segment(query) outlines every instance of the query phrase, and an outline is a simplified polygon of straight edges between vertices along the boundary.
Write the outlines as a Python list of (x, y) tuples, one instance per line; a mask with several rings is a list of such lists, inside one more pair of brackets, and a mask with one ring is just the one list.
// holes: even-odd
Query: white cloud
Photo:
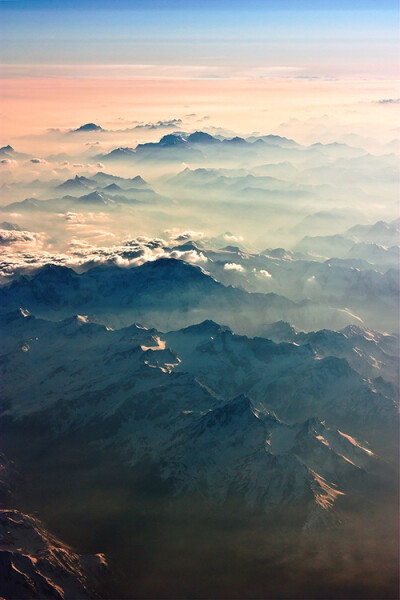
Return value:
[(181, 252), (179, 251), (173, 251), (169, 254), (167, 253), (168, 257), (182, 260), (186, 262), (195, 263), (205, 263), (209, 260), (203, 253), (192, 250), (192, 251)]
[(226, 232), (223, 236), (226, 241), (231, 242), (239, 242), (243, 241), (243, 237), (242, 236), (238, 236), (227, 233)]
[(259, 275), (265, 278), (270, 278), (273, 276), (266, 270), (262, 269), (258, 271), (258, 273)]
[(12, 230), (6, 230), (0, 229), (0, 247), (8, 246), (12, 245), (12, 250), (18, 250), (21, 248), (24, 250), (28, 248), (37, 249), (41, 249), (44, 242), (44, 234), (26, 231)]
[[(91, 243), (86, 239), (72, 238), (65, 252), (56, 252), (50, 251), (50, 246), (44, 246), (45, 239), (43, 234), (21, 231), (9, 231), (3, 230), (0, 237), (0, 275), (6, 276), (11, 275), (17, 271), (24, 271), (40, 267), (47, 263), (69, 266), (80, 270), (99, 264), (114, 264), (124, 267), (138, 266), (144, 263), (162, 258), (172, 258), (195, 264), (206, 263), (208, 259), (200, 252), (193, 250), (187, 251), (171, 250), (166, 241), (160, 238), (139, 237), (125, 240), (118, 244), (104, 246)], [(107, 239), (115, 234), (99, 229), (91, 232), (97, 244), (107, 243)], [(78, 221), (77, 225), (86, 226), (79, 223), (80, 214), (68, 213), (65, 218)], [(2, 244), (5, 250), (1, 250)]]
[(224, 266), (224, 270), (228, 270), (235, 271), (243, 273), (245, 272), (245, 268), (241, 265), (237, 263), (225, 263)]

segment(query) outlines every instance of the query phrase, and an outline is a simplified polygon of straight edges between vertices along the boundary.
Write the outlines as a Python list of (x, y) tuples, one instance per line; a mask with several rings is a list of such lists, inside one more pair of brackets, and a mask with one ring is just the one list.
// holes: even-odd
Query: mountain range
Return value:
[(396, 154), (372, 154), (355, 143), (302, 143), (279, 135), (241, 134), (211, 127), (186, 132), (185, 118), (145, 123), (112, 132), (93, 123), (18, 140), (22, 149), (32, 142), (32, 154), (17, 153), (10, 144), (0, 149), (3, 181), (0, 235), (0, 596), (4, 598), (209, 598), (394, 598), (397, 582), (399, 351), (398, 295), (399, 220), (396, 216)]

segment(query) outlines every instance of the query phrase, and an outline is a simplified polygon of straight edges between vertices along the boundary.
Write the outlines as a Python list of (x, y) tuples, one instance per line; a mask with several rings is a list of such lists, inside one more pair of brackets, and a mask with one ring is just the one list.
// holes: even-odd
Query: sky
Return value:
[[(304, 103), (312, 103), (316, 93), (323, 103), (325, 96), (348, 101), (398, 97), (399, 17), (398, 3), (392, 0), (338, 0), (334, 1), (320, 0), (251, 0), (244, 2), (233, 0), (133, 0), (98, 1), (0, 0), (1, 103), (0, 114), (7, 135), (21, 133), (23, 127), (41, 127), (45, 110), (51, 126), (60, 126), (61, 117), (77, 119), (90, 113), (90, 107), (104, 119), (108, 117), (99, 104), (99, 94), (112, 111), (129, 110), (127, 96), (131, 95), (131, 107), (137, 103), (136, 90), (139, 97), (137, 109), (147, 111), (151, 105), (164, 112), (161, 117), (175, 116), (174, 110), (185, 110), (196, 102), (221, 112), (224, 102), (229, 114), (232, 101), (244, 115), (246, 107), (261, 107), (269, 91), (289, 108), (292, 104), (291, 96), (299, 95)], [(304, 82), (309, 96), (305, 101)], [(282, 88), (277, 92), (277, 81)]]
[(127, 74), (140, 74), (141, 69), (154, 67), (145, 74), (165, 76), (165, 66), (174, 67), (185, 76), (265, 76), (271, 69), (280, 70), (287, 75), (292, 69), (306, 75), (372, 75), (384, 77), (395, 75), (398, 37), (398, 10), (396, 2), (386, 1), (326, 2), (313, 0), (299, 3), (287, 0), (236, 2), (219, 1), (209, 2), (167, 0), (99, 2), (10, 1), (0, 1), (1, 18), (1, 54), (5, 76), (25, 75), (28, 71), (37, 75), (54, 74), (49, 66), (59, 65), (61, 73), (79, 74), (79, 69), (89, 65), (96, 68), (95, 74), (107, 74), (106, 65), (128, 66)]

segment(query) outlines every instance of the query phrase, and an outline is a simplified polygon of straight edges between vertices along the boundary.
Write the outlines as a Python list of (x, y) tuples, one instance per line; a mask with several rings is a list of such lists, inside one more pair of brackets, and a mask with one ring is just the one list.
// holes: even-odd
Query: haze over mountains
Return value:
[[(8, 145), (0, 149), (2, 170), (0, 244), (1, 501), (1, 594), (5, 598), (182, 597), (196, 597), (321, 598), (327, 589), (332, 598), (395, 598), (397, 582), (397, 478), (399, 355), (399, 219), (396, 203), (398, 154), (339, 143), (302, 145), (289, 137), (255, 134), (237, 135), (210, 127), (185, 131), (185, 119), (178, 118), (136, 127), (153, 138), (134, 144), (133, 129), (111, 130), (92, 122), (32, 138), (32, 154), (22, 153)], [(36, 155), (46, 140), (52, 153)]]

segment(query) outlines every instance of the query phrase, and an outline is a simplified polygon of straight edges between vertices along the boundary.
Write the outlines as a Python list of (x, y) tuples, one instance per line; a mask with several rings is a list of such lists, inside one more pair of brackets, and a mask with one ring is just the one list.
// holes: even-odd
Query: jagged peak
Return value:
[(365, 336), (365, 329), (353, 324), (351, 324), (339, 331), (343, 334), (347, 337), (360, 336)]
[(107, 200), (107, 197), (103, 194), (102, 193), (97, 191), (94, 191), (86, 195), (84, 195), (78, 198), (79, 201), (85, 202), (103, 202)]
[(74, 178), (70, 178), (65, 181), (59, 185), (58, 184), (57, 189), (71, 187), (71, 186), (75, 186), (75, 188), (78, 183), (80, 187), (84, 186), (86, 184), (90, 184), (91, 182), (89, 179), (84, 176), (75, 175), (75, 177)]
[(137, 267), (132, 268), (138, 271), (146, 271), (148, 270), (153, 271), (162, 270), (172, 272), (176, 274), (181, 273), (184, 275), (188, 275), (188, 274), (207, 277), (202, 268), (197, 265), (190, 264), (179, 259), (162, 257), (152, 261), (148, 261)]
[(218, 323), (210, 319), (208, 319), (196, 324), (192, 325), (185, 328), (179, 331), (185, 334), (192, 334), (201, 333), (214, 334), (225, 331), (227, 332), (231, 332), (231, 329), (227, 326), (218, 324)]
[(148, 328), (138, 323), (133, 323), (127, 327), (123, 327), (123, 328), (119, 330), (120, 335), (120, 339), (130, 339), (136, 336), (141, 337), (145, 336), (150, 337), (161, 336), (160, 332), (154, 328)]
[(187, 142), (186, 141), (181, 135), (170, 134), (166, 134), (160, 139), (159, 144), (165, 146), (170, 146), (181, 145)]
[(104, 191), (110, 191), (112, 190), (123, 191), (123, 190), (119, 185), (114, 182), (108, 185), (104, 188)]
[(144, 180), (139, 174), (131, 179), (132, 182), (139, 183), (147, 184), (146, 180)]
[(108, 156), (119, 153), (134, 153), (135, 151), (133, 148), (129, 147), (119, 147), (117, 148), (116, 148), (109, 153)]
[(82, 125), (73, 131), (74, 133), (79, 132), (90, 132), (95, 131), (100, 132), (98, 131), (103, 131), (102, 127), (92, 122)]
[(197, 251), (201, 251), (202, 247), (196, 242), (192, 240), (177, 245), (172, 248), (181, 251), (193, 251), (191, 250)]
[(37, 281), (49, 279), (56, 280), (69, 280), (73, 277), (77, 275), (73, 269), (69, 267), (63, 265), (59, 265), (52, 263), (47, 263), (38, 269), (35, 273), (32, 279), (33, 281)]
[(228, 139), (227, 138), (223, 141), (226, 142), (236, 144), (247, 144), (248, 142), (243, 138), (239, 136), (235, 136), (235, 137)]
[(218, 143), (219, 141), (218, 139), (207, 133), (202, 131), (195, 131), (187, 137), (187, 140), (193, 143)]

